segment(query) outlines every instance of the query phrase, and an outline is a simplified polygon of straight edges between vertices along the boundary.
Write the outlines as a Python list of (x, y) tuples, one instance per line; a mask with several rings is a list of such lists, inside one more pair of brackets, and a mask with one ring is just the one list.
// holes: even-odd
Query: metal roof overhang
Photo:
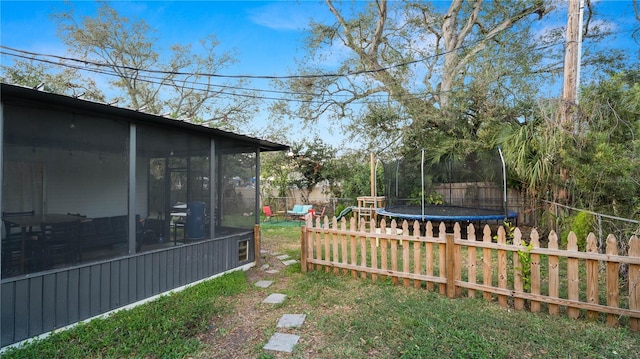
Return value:
[(24, 87), (0, 83), (0, 98), (2, 103), (33, 106), (33, 104), (38, 104), (44, 108), (50, 108), (68, 112), (82, 113), (88, 115), (104, 117), (111, 117), (139, 124), (151, 124), (163, 127), (180, 129), (184, 131), (235, 142), (241, 144), (259, 147), (260, 151), (288, 151), (289, 146), (240, 134), (172, 119), (160, 116), (114, 106), (41, 91)]

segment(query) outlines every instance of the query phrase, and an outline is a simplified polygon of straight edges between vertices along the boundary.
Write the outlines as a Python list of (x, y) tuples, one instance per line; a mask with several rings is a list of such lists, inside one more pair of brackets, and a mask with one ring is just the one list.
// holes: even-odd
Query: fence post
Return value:
[(308, 272), (307, 271), (307, 254), (308, 250), (307, 243), (307, 229), (306, 224), (301, 227), (301, 271), (304, 273)]
[[(629, 309), (634, 310), (640, 310), (640, 265), (634, 264), (630, 264), (628, 273), (629, 287)], [(630, 257), (640, 258), (640, 239), (635, 235), (630, 238), (628, 256)], [(640, 331), (640, 318), (630, 318), (629, 323), (630, 329), (637, 332)]]
[(456, 265), (455, 260), (455, 242), (454, 235), (447, 233), (446, 236), (446, 257), (445, 261), (446, 271), (447, 287), (446, 291), (449, 298), (455, 298), (455, 273), (456, 273), (455, 269)]

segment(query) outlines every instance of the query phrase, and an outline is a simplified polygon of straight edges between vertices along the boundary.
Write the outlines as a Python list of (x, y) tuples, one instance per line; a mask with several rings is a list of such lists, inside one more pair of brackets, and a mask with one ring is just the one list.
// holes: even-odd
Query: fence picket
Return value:
[[(462, 268), (461, 261), (461, 247), (456, 245), (453, 246), (454, 254), (454, 279), (459, 282), (462, 278), (461, 271), (462, 271), (461, 266)], [(461, 228), (457, 221), (454, 225), (454, 239), (459, 241), (461, 238)], [(455, 295), (459, 297), (462, 293), (462, 287), (455, 286)]]
[[(333, 262), (335, 263), (339, 263), (338, 239), (338, 237), (337, 233), (332, 233), (332, 241), (333, 247), (332, 245)], [(324, 226), (324, 228), (329, 228), (329, 224), (328, 219), (329, 218), (325, 217)], [(339, 268), (336, 266), (333, 267), (334, 274), (339, 274)], [(335, 217), (334, 218), (333, 228), (336, 228), (336, 224)]]
[[(579, 276), (578, 259), (570, 256), (567, 260), (567, 285), (568, 299), (578, 301), (579, 299)], [(568, 236), (567, 251), (574, 252), (578, 251), (577, 239), (576, 235), (572, 230)], [(576, 307), (567, 307), (567, 313), (570, 318), (577, 319), (579, 316), (579, 309)]]
[[(385, 273), (388, 269), (388, 240), (385, 236), (380, 240), (381, 264), (381, 269), (385, 271)], [(386, 222), (384, 218), (381, 222), (381, 229), (384, 230), (385, 228)], [(381, 280), (385, 280), (388, 276), (381, 276)]]
[[(483, 284), (486, 286), (492, 286), (492, 252), (490, 248), (486, 247), (483, 250)], [(490, 227), (486, 224), (483, 230), (483, 243), (492, 243), (491, 231)], [(488, 291), (483, 291), (483, 297), (485, 300), (492, 301), (492, 293)]]
[(363, 269), (360, 274), (362, 279), (367, 279), (367, 273), (365, 269), (367, 268), (367, 263), (366, 232), (366, 228), (365, 221), (361, 219), (359, 222), (360, 224), (360, 246), (361, 266)]
[[(640, 311), (640, 265), (636, 264), (630, 264), (628, 272), (629, 288), (629, 309), (633, 310)], [(628, 252), (630, 257), (640, 258), (640, 239), (636, 236), (632, 236), (629, 242), (629, 250)], [(630, 329), (636, 331), (640, 331), (640, 318), (630, 318), (629, 323)]]
[[(619, 285), (619, 263), (615, 262), (607, 262), (606, 266), (607, 300), (607, 305), (611, 307), (618, 307), (619, 305), (618, 291)], [(606, 240), (606, 254), (611, 255), (617, 255), (618, 253), (617, 240), (613, 234), (609, 234)], [(618, 316), (608, 313), (606, 322), (607, 326), (618, 326)]]
[[(439, 229), (439, 238), (443, 241), (439, 243), (438, 249), (439, 259), (438, 265), (439, 271), (439, 278), (446, 278), (446, 244), (444, 243), (446, 240), (446, 226), (444, 222), (440, 222)], [(446, 295), (446, 283), (440, 283), (439, 288), (439, 293), (442, 295)]]
[[(403, 252), (403, 270), (406, 274), (411, 272), (410, 267), (410, 241), (400, 241), (402, 246)], [(406, 276), (403, 280), (403, 285), (406, 287), (410, 286), (411, 280)], [(406, 230), (403, 226), (403, 236), (408, 236), (408, 224), (405, 220)], [(395, 224), (391, 229), (391, 233), (395, 235), (397, 233)]]
[[(521, 263), (519, 254), (522, 249), (520, 249), (513, 253), (514, 282), (514, 291), (524, 292), (523, 273), (523, 263)], [(522, 247), (522, 235), (520, 229), (516, 228), (514, 231), (513, 245), (518, 247)], [(517, 296), (514, 300), (514, 308), (517, 310), (523, 310), (525, 302), (523, 298), (517, 298)]]
[[(324, 256), (325, 261), (330, 262), (331, 260), (331, 246), (332, 234), (325, 230), (323, 234)], [(325, 266), (324, 268), (326, 273), (329, 273), (331, 270), (330, 266)], [(326, 226), (325, 229), (327, 228)]]
[[(348, 264), (348, 242), (346, 232), (346, 219), (343, 217), (340, 222), (340, 229), (342, 233), (340, 237), (341, 245), (341, 263), (344, 265)], [(334, 217), (333, 227), (337, 229), (336, 218)], [(349, 271), (345, 268), (343, 268), (342, 273), (344, 275)]]
[[(375, 219), (371, 218), (369, 226), (369, 232), (373, 235), (369, 239), (370, 246), (371, 264), (371, 268), (375, 270), (379, 269), (378, 264), (378, 257), (377, 253), (378, 243), (378, 238), (376, 235), (380, 229), (376, 230), (376, 224)], [(374, 271), (371, 275), (373, 281), (377, 281), (379, 275)], [(384, 228), (381, 229), (384, 231)], [(385, 232), (380, 232), (383, 233)]]
[[(357, 265), (357, 249), (356, 226), (356, 221), (355, 217), (350, 218), (349, 230), (351, 234), (350, 237), (350, 249), (351, 259), (350, 264), (356, 267)], [(357, 278), (357, 270), (351, 270), (352, 277)]]
[[(422, 246), (421, 242), (413, 241), (414, 265), (414, 273), (417, 276), (422, 273), (421, 260), (422, 254), (421, 252)], [(416, 234), (420, 235), (420, 225), (418, 221), (413, 221), (413, 229), (414, 237)], [(404, 236), (409, 236), (409, 223), (405, 220), (402, 227)], [(414, 288), (421, 288), (421, 281), (418, 279), (414, 279)]]
[[(498, 249), (498, 287), (502, 289), (507, 289), (507, 257), (505, 249)], [(504, 226), (500, 226), (498, 229), (498, 244), (506, 245), (506, 232)], [(498, 294), (498, 303), (502, 306), (506, 308), (508, 304), (506, 295)]]
[[(468, 246), (468, 272), (467, 274), (469, 283), (476, 284), (476, 248), (473, 246)], [(475, 242), (476, 238), (475, 229), (472, 223), (469, 223), (467, 230), (467, 240), (471, 242)], [(475, 289), (470, 288), (468, 291), (468, 296), (471, 298), (476, 298)]]
[[(399, 271), (398, 270), (398, 241), (393, 238), (390, 240), (391, 244), (391, 270), (395, 272)], [(398, 283), (398, 278), (395, 274), (392, 278), (392, 283), (395, 285), (399, 284)]]
[[(598, 260), (587, 259), (586, 263), (587, 279), (587, 298), (586, 296), (587, 303), (598, 304), (599, 289), (598, 276)], [(587, 240), (586, 251), (589, 253), (598, 253), (597, 244), (597, 240), (594, 233), (589, 233)], [(595, 311), (587, 311), (587, 318), (590, 320), (596, 320), (599, 314)]]
[(455, 254), (455, 239), (453, 234), (446, 234), (446, 258), (444, 263), (446, 263), (446, 268), (444, 273), (446, 277), (446, 295), (450, 298), (454, 298), (456, 289), (455, 280), (455, 269), (456, 265)]
[[(549, 277), (549, 296), (553, 298), (559, 298), (559, 260), (558, 256), (552, 255), (548, 255)], [(548, 249), (558, 249), (558, 240), (557, 235), (553, 229), (549, 235)], [(554, 315), (559, 315), (559, 306), (556, 304), (550, 303), (548, 307), (549, 314)]]
[[(434, 266), (433, 245), (431, 242), (427, 242), (425, 246), (425, 257), (426, 272), (427, 276), (433, 276), (434, 272)], [(433, 229), (432, 224), (429, 220), (426, 224), (425, 233), (426, 237), (433, 238)], [(434, 283), (428, 280), (427, 285), (427, 289), (431, 291), (434, 289)]]
[[(539, 295), (541, 290), (540, 255), (536, 253), (531, 253), (530, 274), (530, 292), (535, 295)], [(535, 227), (530, 234), (530, 240), (532, 251), (536, 249), (540, 248), (539, 239), (539, 235)], [(536, 300), (530, 300), (530, 309), (533, 313), (540, 312), (540, 302)]]

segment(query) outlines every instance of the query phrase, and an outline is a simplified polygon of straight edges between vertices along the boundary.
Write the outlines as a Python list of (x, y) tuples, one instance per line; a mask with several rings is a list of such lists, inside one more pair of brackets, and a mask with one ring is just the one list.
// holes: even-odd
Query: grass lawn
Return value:
[[(262, 247), (270, 252), (261, 259), (281, 272), (270, 275), (258, 267), (247, 272), (229, 274), (151, 303), (53, 335), (46, 339), (20, 349), (3, 353), (3, 358), (299, 358), (640, 358), (640, 333), (633, 333), (624, 328), (610, 328), (598, 323), (501, 308), (497, 304), (478, 299), (461, 298), (452, 300), (425, 290), (393, 286), (389, 281), (376, 282), (320, 272), (300, 273), (300, 264), (284, 267), (274, 258), (276, 253), (285, 254), (299, 260), (300, 226), (279, 226), (275, 223), (262, 228)], [(307, 314), (305, 325), (287, 331), (301, 336), (293, 355), (262, 350), (264, 345), (276, 330), (276, 321), (283, 313)], [(275, 306), (261, 303), (261, 299), (274, 292), (287, 294), (286, 302)], [(257, 280), (267, 278), (275, 282), (271, 288), (257, 288), (251, 284)]]

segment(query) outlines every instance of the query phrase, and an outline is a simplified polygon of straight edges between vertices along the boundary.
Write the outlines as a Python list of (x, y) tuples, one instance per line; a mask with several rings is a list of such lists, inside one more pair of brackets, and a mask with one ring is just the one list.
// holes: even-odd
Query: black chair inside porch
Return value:
[[(33, 253), (32, 242), (24, 239), (37, 235), (38, 231), (34, 231), (32, 226), (24, 228), (24, 234), (22, 227), (12, 222), (10, 218), (14, 217), (35, 216), (35, 210), (29, 211), (7, 212), (2, 212), (2, 216), (5, 234), (2, 240), (2, 249), (1, 253), (2, 259), (2, 277), (5, 277), (22, 273), (22, 265), (24, 260), (29, 266), (33, 257)], [(23, 239), (24, 241), (24, 249), (23, 246)]]
[(53, 268), (56, 264), (61, 264), (65, 265), (78, 263), (80, 258), (79, 243), (79, 235), (80, 221), (73, 222), (51, 223), (42, 223), (41, 228), (41, 232), (38, 242), (41, 258), (42, 270)]

